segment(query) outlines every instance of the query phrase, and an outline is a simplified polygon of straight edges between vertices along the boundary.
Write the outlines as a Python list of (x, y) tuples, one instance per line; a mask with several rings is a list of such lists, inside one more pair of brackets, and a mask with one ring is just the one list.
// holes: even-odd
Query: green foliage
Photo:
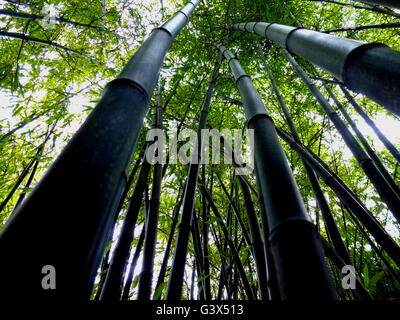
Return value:
[[(40, 163), (32, 185), (25, 189), (24, 182), (0, 215), (0, 229), (10, 216), (21, 193), (31, 190), (99, 100), (106, 83), (115, 77), (153, 28), (161, 22), (160, 1), (107, 1), (106, 25), (102, 26), (101, 1), (25, 1), (29, 6), (1, 2), (0, 8), (39, 15), (45, 4), (60, 5), (59, 17), (91, 26), (85, 27), (58, 22), (53, 29), (45, 29), (38, 19), (32, 20), (0, 15), (0, 27), (2, 31), (18, 33), (59, 44), (83, 54), (74, 54), (53, 46), (4, 37), (0, 38), (1, 53), (0, 60), (1, 105), (0, 110), (0, 202), (6, 197), (52, 126), (56, 125), (39, 158)], [(165, 83), (162, 95), (164, 103), (168, 101), (164, 111), (164, 129), (176, 128), (183, 119), (185, 127), (196, 129), (204, 96), (217, 53), (210, 41), (222, 43), (237, 54), (246, 72), (250, 75), (276, 125), (288, 130), (256, 49), (256, 44), (261, 43), (269, 65), (295, 122), (302, 142), (329, 164), (346, 183), (364, 202), (374, 215), (400, 244), (398, 226), (356, 163), (342, 140), (311, 95), (277, 48), (258, 36), (236, 31), (232, 33), (217, 27), (246, 21), (263, 21), (294, 25), (299, 21), (306, 27), (319, 31), (351, 26), (396, 22), (394, 17), (370, 11), (305, 0), (282, 1), (274, 0), (208, 0), (202, 2), (186, 27), (177, 38), (167, 56), (161, 75)], [(359, 234), (347, 213), (331, 190), (322, 184), (343, 239), (349, 247), (358, 273), (363, 275), (364, 284), (376, 297), (384, 299), (394, 298), (399, 289), (368, 244)], [(225, 61), (217, 82), (208, 122), (208, 128), (241, 129), (246, 125), (242, 107), (228, 102), (224, 97), (241, 100)], [(163, 180), (159, 224), (158, 245), (165, 245), (171, 226), (173, 209), (182, 190), (187, 172), (187, 165), (170, 164)], [(318, 209), (299, 157), (287, 145), (283, 146), (310, 215), (315, 222)], [(213, 187), (212, 195), (225, 220), (231, 214), (228, 201), (215, 179), (212, 183), (211, 172), (217, 172), (228, 186), (234, 173), (228, 165), (207, 167), (207, 188)], [(400, 35), (396, 29), (347, 31), (336, 35), (369, 42), (381, 42), (400, 50)], [(371, 134), (366, 135), (391, 174), (397, 174), (396, 179), (400, 181), (400, 170), (391, 156)], [(221, 259), (231, 260), (232, 255), (220, 238), (224, 250), (220, 251), (210, 230), (209, 258), (211, 266), (221, 266)], [(359, 94), (356, 99), (372, 118), (385, 117), (393, 122), (397, 120), (382, 108)], [(165, 18), (170, 17), (185, 1), (165, 3)], [(149, 112), (138, 148), (142, 150), (146, 131), (151, 127), (152, 117)], [(213, 267), (210, 277), (214, 292), (219, 282), (219, 272)], [(214, 227), (218, 236), (222, 233), (214, 216), (210, 215), (205, 222)], [(242, 235), (242, 231), (233, 224), (228, 228), (238, 242)], [(239, 252), (243, 260), (247, 260), (249, 248), (243, 244)], [(345, 108), (360, 126), (363, 122), (350, 107)], [(313, 72), (308, 63), (301, 60), (300, 64), (313, 77)], [(341, 100), (346, 100), (336, 86), (331, 87)], [(156, 290), (156, 295), (161, 296), (165, 286), (165, 282)], [(195, 202), (195, 210), (201, 210), (201, 200)], [(189, 245), (189, 254), (194, 255), (193, 243)], [(133, 290), (139, 281), (136, 275), (132, 285)], [(321, 222), (321, 234), (326, 237), (325, 228)], [(137, 221), (144, 221), (142, 210)], [(246, 223), (243, 206), (239, 207)], [(254, 177), (248, 177), (254, 186)], [(154, 96), (150, 106), (156, 104)], [(398, 138), (395, 142), (399, 148), (400, 142)]]

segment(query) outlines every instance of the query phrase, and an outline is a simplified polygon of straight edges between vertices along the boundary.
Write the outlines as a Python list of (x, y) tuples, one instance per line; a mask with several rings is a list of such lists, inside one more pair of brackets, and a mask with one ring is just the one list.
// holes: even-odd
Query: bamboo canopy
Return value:
[[(0, 45), (5, 48), (0, 57), (0, 98), (7, 106), (0, 108), (0, 293), (3, 299), (84, 300), (114, 301), (124, 300), (157, 301), (166, 308), (183, 300), (200, 300), (204, 306), (211, 300), (309, 301), (400, 300), (400, 146), (397, 134), (400, 116), (400, 78), (399, 25), (398, 1), (300, 0), (285, 2), (279, 0), (201, 1), (135, 1), (65, 2), (53, 8), (54, 1), (33, 3), (5, 0), (0, 10)], [(264, 20), (277, 22), (237, 22)]]

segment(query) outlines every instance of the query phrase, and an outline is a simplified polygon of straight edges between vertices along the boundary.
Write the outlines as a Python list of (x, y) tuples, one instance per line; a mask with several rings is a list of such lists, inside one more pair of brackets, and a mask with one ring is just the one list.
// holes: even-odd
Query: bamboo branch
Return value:
[(396, 28), (400, 27), (400, 23), (389, 23), (385, 24), (381, 24), (369, 25), (353, 27), (345, 28), (332, 29), (330, 30), (320, 31), (327, 34), (332, 33), (338, 32), (355, 31), (365, 30), (372, 29), (379, 29)]
[(361, 9), (371, 11), (388, 15), (398, 18), (400, 18), (400, 14), (397, 14), (396, 12), (383, 8), (376, 6), (371, 7), (361, 6), (355, 4), (345, 3), (337, 1), (329, 0), (309, 0), (307, 1), (316, 2), (320, 2), (336, 4), (337, 5), (349, 7), (357, 9)]
[[(33, 20), (42, 20), (46, 18), (45, 16), (41, 15), (33, 14), (22, 12), (18, 12), (6, 9), (0, 9), (0, 14), (16, 18), (19, 18)], [(60, 17), (62, 18), (55, 17), (54, 20), (63, 23), (69, 24), (75, 26), (90, 28), (96, 30), (100, 31), (103, 29), (100, 27), (94, 26), (90, 24), (85, 24), (78, 22), (73, 21)]]
[(64, 50), (65, 51), (73, 53), (88, 59), (91, 61), (101, 64), (100, 63), (99, 61), (80, 52), (75, 50), (58, 44), (52, 41), (49, 41), (43, 40), (23, 34), (10, 32), (0, 31), (0, 36), (4, 36), (7, 37), (21, 40), (31, 42), (47, 45)]

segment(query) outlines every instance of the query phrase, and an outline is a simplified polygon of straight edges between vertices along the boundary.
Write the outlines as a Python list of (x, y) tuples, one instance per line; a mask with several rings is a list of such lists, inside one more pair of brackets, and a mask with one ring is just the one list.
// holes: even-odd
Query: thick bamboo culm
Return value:
[[(254, 130), (254, 153), (258, 180), (263, 197), (267, 216), (268, 226), (270, 234), (268, 239), (263, 239), (269, 243), (275, 264), (281, 299), (309, 298), (330, 299), (336, 299), (336, 295), (323, 257), (321, 245), (315, 233), (315, 227), (310, 221), (307, 215), (295, 182), (279, 141), (273, 121), (267, 114), (263, 103), (252, 83), (251, 79), (245, 72), (236, 57), (222, 45), (216, 44), (221, 53), (223, 53), (234, 76), (235, 81), (243, 101), (244, 111), (249, 128)], [(303, 272), (312, 272), (315, 276), (312, 280), (301, 277)], [(298, 257), (300, 251), (302, 250), (303, 258)], [(293, 237), (297, 239), (294, 243), (290, 241)]]
[[(7, 291), (8, 295), (20, 297), (20, 287), (27, 287), (25, 294), (40, 297), (66, 297), (70, 299), (86, 299), (90, 297), (97, 270), (101, 260), (114, 219), (113, 215), (126, 182), (125, 176), (148, 108), (148, 102), (153, 92), (164, 57), (174, 39), (187, 22), (200, 0), (194, 0), (189, 2), (169, 20), (160, 27), (154, 30), (128, 63), (118, 77), (108, 84), (102, 98), (85, 122), (74, 136), (46, 174), (4, 227), (0, 236), (0, 248), (4, 262), (0, 267), (0, 274), (25, 274), (23, 278), (5, 277), (2, 282), (2, 290)], [(36, 285), (40, 280), (43, 261), (57, 268), (58, 289), (47, 291)], [(79, 217), (79, 222), (68, 218), (72, 212)], [(26, 252), (22, 256), (17, 252)]]
[[(301, 142), (295, 140), (291, 135), (280, 128), (276, 127), (277, 133), (290, 147), (292, 149), (298, 153), (301, 158), (309, 164), (312, 168), (324, 181), (333, 191), (344, 205), (350, 210), (372, 235), (380, 246), (385, 250), (390, 257), (400, 269), (400, 248), (390, 235), (386, 231), (378, 221), (374, 218), (372, 214), (361, 201), (343, 181), (335, 173), (326, 163), (310, 150), (304, 146)], [(243, 106), (240, 101), (231, 100), (230, 102), (240, 106)]]
[(275, 23), (257, 22), (249, 22), (231, 25), (226, 28), (245, 31), (258, 34), (267, 38), (294, 54), (298, 55), (322, 68), (344, 83), (349, 89), (360, 92), (375, 101), (394, 114), (400, 116), (400, 99), (398, 95), (398, 89), (400, 85), (400, 52), (391, 49), (383, 44), (372, 43), (372, 44), (334, 36), (303, 28), (298, 28)]
[[(303, 161), (304, 167), (312, 188), (320, 210), (326, 224), (328, 233), (333, 243), (335, 248), (341, 257), (347, 264), (351, 264), (350, 256), (344, 244), (331, 212), (330, 208), (321, 188), (317, 177), (314, 171), (307, 162)], [(264, 55), (261, 49), (258, 50), (263, 60), (265, 68), (270, 79), (274, 91), (284, 115), (292, 135), (296, 142), (300, 142), (300, 138), (297, 132), (297, 130), (286, 105), (280, 92), (270, 69), (269, 68)]]
[[(144, 249), (142, 269), (139, 280), (138, 300), (150, 300), (151, 296), (155, 253), (156, 245), (158, 223), (161, 191), (162, 175), (163, 163), (158, 162), (153, 165), (153, 179), (151, 197), (149, 204), (149, 212), (146, 218), (146, 231), (144, 243)], [(155, 109), (154, 124), (154, 128), (161, 130), (162, 128), (162, 99), (161, 84), (160, 87), (157, 106)], [(156, 148), (154, 156), (156, 157), (163, 151), (157, 149)]]

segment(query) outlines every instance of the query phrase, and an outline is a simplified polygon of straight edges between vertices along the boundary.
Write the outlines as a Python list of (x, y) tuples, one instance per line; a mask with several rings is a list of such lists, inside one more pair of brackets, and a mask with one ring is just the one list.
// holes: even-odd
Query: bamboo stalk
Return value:
[[(308, 164), (308, 163), (303, 160), (303, 164), (310, 183), (319, 208), (320, 209), (327, 227), (328, 234), (333, 243), (335, 248), (343, 259), (349, 264), (352, 264), (347, 250), (343, 242), (340, 234), (327, 201), (321, 188), (318, 179), (313, 170)], [(270, 79), (274, 91), (285, 117), (287, 123), (295, 141), (300, 143), (300, 138), (297, 132), (297, 130), (287, 107), (280, 92), (270, 69), (267, 63), (264, 55), (261, 49), (259, 47), (259, 52), (263, 60), (264, 66)]]
[[(34, 168), (32, 171), (36, 170), (39, 160), (40, 159), (38, 159), (43, 151), (44, 147), (46, 143), (50, 137), (51, 134), (47, 134), (43, 143), (42, 143), (38, 146), (35, 154), (33, 157), (24, 168), (18, 178), (13, 187), (7, 195), (5, 199), (0, 203), (0, 213), (4, 210), (8, 203), (12, 198), (15, 193), (26, 177), (29, 173), (32, 167)], [(18, 200), (14, 210), (14, 213), (20, 201)]]
[(400, 162), (400, 153), (398, 150), (382, 132), (376, 125), (375, 123), (362, 108), (355, 100), (345, 88), (345, 87), (341, 85), (340, 87), (343, 92), (350, 103), (356, 111), (373, 130), (377, 136), (381, 141), (387, 149), (393, 156), (397, 161), (399, 164)]
[(396, 28), (400, 27), (400, 23), (387, 23), (383, 24), (367, 25), (354, 27), (344, 28), (340, 28), (327, 30), (321, 31), (324, 33), (328, 34), (337, 32), (356, 31), (374, 29), (379, 29)]
[(190, 163), (189, 167), (189, 171), (186, 182), (181, 219), (179, 225), (173, 262), (167, 292), (167, 300), (179, 300), (181, 297), (184, 271), (186, 260), (187, 251), (194, 204), (194, 200), (197, 182), (199, 165), (203, 145), (201, 129), (205, 129), (210, 105), (214, 88), (219, 70), (221, 55), (219, 55), (215, 64), (201, 112), (199, 125), (197, 135), (197, 140), (194, 155), (195, 163)]
[(386, 258), (381, 251), (372, 240), (366, 232), (361, 224), (355, 217), (352, 212), (347, 209), (346, 209), (351, 219), (355, 225), (357, 229), (361, 234), (367, 241), (373, 250), (383, 263), (386, 267), (389, 273), (395, 281), (399, 284), (400, 284), (400, 278), (398, 274), (394, 269), (391, 264)]
[(135, 227), (137, 220), (143, 197), (143, 193), (145, 189), (151, 168), (150, 164), (146, 160), (145, 156), (147, 152), (145, 153), (142, 164), (129, 204), (121, 229), (120, 235), (112, 257), (107, 275), (100, 299), (103, 300), (118, 300), (121, 294), (121, 285), (129, 254), (131, 243), (133, 239)]
[(276, 301), (281, 299), (280, 297), (278, 280), (272, 253), (270, 247), (265, 239), (269, 239), (269, 234), (270, 236), (269, 230), (266, 211), (264, 204), (264, 201), (257, 171), (257, 165), (255, 165), (256, 172), (257, 188), (258, 192), (256, 194), (260, 208), (260, 212), (262, 223), (262, 229), (264, 240), (264, 252), (266, 260), (267, 272), (267, 277), (269, 293), (270, 300)]
[(61, 49), (67, 52), (73, 53), (80, 56), (88, 59), (94, 62), (99, 63), (101, 63), (95, 59), (76, 50), (63, 46), (52, 41), (39, 39), (39, 38), (32, 37), (24, 34), (12, 32), (0, 31), (0, 36), (12, 38), (21, 40), (29, 42), (33, 42), (46, 45), (60, 49)]
[(193, 219), (191, 229), (192, 237), (194, 246), (196, 265), (198, 272), (198, 278), (204, 278), (201, 280), (197, 280), (199, 301), (200, 300), (205, 300), (204, 279), (205, 275), (204, 266), (204, 257), (201, 248), (201, 241), (199, 231), (198, 218), (197, 220), (196, 210), (194, 209), (193, 215)]
[[(226, 58), (235, 78), (236, 84), (242, 97), (245, 114), (249, 128), (254, 130), (254, 153), (258, 176), (268, 220), (269, 238), (263, 240), (269, 242), (275, 262), (281, 298), (286, 299), (302, 299), (314, 297), (321, 299), (337, 299), (326, 264), (323, 257), (321, 244), (317, 238), (315, 227), (307, 215), (296, 184), (282, 148), (279, 142), (273, 121), (267, 114), (263, 103), (252, 83), (250, 77), (246, 75), (239, 62), (231, 52), (221, 45), (216, 45)], [(300, 275), (310, 271), (314, 275), (312, 279), (305, 279)]]
[[(9, 296), (20, 296), (20, 288), (24, 286), (25, 294), (40, 297), (56, 296), (71, 299), (88, 299), (91, 294), (94, 281), (108, 238), (109, 231), (112, 227), (115, 210), (126, 183), (127, 172), (148, 108), (148, 102), (153, 92), (163, 60), (175, 37), (185, 25), (200, 1), (192, 0), (160, 27), (154, 30), (131, 59), (117, 78), (108, 85), (100, 101), (54, 163), (29, 196), (8, 221), (0, 236), (0, 249), (4, 262), (0, 266), (0, 274), (8, 276), (2, 278), (2, 289), (8, 292)], [(39, 285), (43, 275), (36, 271), (48, 264), (56, 267), (58, 290), (43, 290)], [(69, 220), (72, 212), (78, 218)], [(22, 273), (27, 277), (19, 277)]]
[(267, 279), (267, 273), (266, 260), (264, 252), (264, 244), (261, 235), (258, 219), (251, 196), (249, 188), (244, 180), (240, 175), (237, 178), (241, 187), (244, 200), (244, 205), (246, 209), (250, 230), (252, 237), (252, 243), (256, 267), (256, 271), (258, 276), (258, 283), (262, 301), (263, 300), (268, 300), (269, 298)]
[[(138, 300), (150, 300), (151, 296), (155, 252), (156, 246), (160, 201), (161, 186), (163, 175), (163, 164), (159, 162), (154, 164), (151, 199), (149, 203), (149, 214), (147, 215), (145, 240), (144, 245), (144, 249), (142, 269), (139, 280)], [(155, 111), (153, 123), (155, 129), (162, 129), (163, 125), (162, 106), (162, 87), (159, 80), (158, 102)], [(157, 156), (164, 151), (157, 148), (154, 156)]]
[(249, 22), (232, 25), (226, 28), (256, 33), (269, 39), (278, 44), (283, 48), (321, 67), (347, 86), (351, 90), (362, 93), (396, 115), (400, 115), (400, 100), (398, 96), (398, 89), (400, 81), (400, 52), (391, 49), (384, 44), (370, 43), (365, 43), (358, 41), (334, 36), (311, 30), (283, 25), (275, 23), (255, 22)]
[[(130, 174), (126, 185), (115, 213), (114, 221), (113, 226), (109, 232), (108, 239), (109, 246), (111, 247), (112, 242), (115, 228), (119, 215), (125, 201), (126, 201), (127, 195), (131, 187), (134, 178), (139, 167), (141, 162), (141, 158), (142, 154), (141, 154), (135, 164)], [(103, 258), (101, 266), (101, 272), (99, 285), (95, 296), (95, 300), (99, 300), (102, 292), (109, 268), (110, 248), (109, 248)]]
[[(39, 19), (37, 20), (42, 20), (46, 17), (42, 15), (32, 14), (24, 12), (19, 12), (6, 9), (0, 9), (0, 14), (2, 15), (6, 15), (11, 17), (27, 19), (34, 20)], [(100, 27), (89, 24), (84, 24), (82, 23), (69, 20), (62, 17), (54, 17), (55, 21), (72, 25), (76, 27), (84, 27), (89, 28), (100, 31), (103, 30), (107, 30), (103, 27)]]
[(338, 99), (334, 93), (327, 84), (323, 82), (323, 86), (340, 110), (344, 117), (355, 133), (357, 137), (366, 151), (369, 156), (373, 161), (378, 169), (386, 180), (390, 185), (397, 195), (400, 196), (400, 189), (386, 169), (377, 155), (370, 145), (367, 140), (358, 128), (356, 123), (355, 123), (347, 112), (343, 105)]
[(363, 0), (361, 1), (357, 0), (353, 0), (353, 1), (366, 3), (369, 4), (374, 5), (378, 5), (395, 8), (400, 8), (400, 3), (396, 0)]
[[(348, 265), (335, 250), (333, 247), (331, 247), (327, 241), (321, 237), (321, 239), (324, 249), (325, 254), (333, 263), (337, 269), (340, 274), (341, 272), (343, 267), (347, 265)], [(351, 291), (355, 298), (359, 300), (373, 300), (373, 298), (370, 294), (365, 288), (362, 283), (359, 279), (359, 277), (356, 277), (356, 289)]]
[(337, 1), (329, 0), (307, 0), (309, 1), (329, 3), (336, 4), (338, 5), (351, 7), (353, 8), (366, 10), (384, 14), (399, 18), (400, 18), (400, 15), (391, 10), (385, 9), (387, 8), (382, 8), (377, 6), (369, 7), (364, 6), (360, 6), (353, 4), (345, 3)]
[(144, 241), (146, 229), (144, 225), (143, 227), (140, 234), (138, 242), (131, 264), (128, 274), (126, 282), (122, 293), (121, 300), (128, 300), (129, 296), (129, 293), (132, 285), (133, 277), (141, 251), (142, 250)]
[[(207, 203), (205, 198), (203, 195), (202, 200), (202, 239), (203, 251), (204, 273), (204, 286), (205, 300), (212, 300), (211, 289), (211, 283), (210, 276), (211, 278), (210, 270), (209, 251), (208, 249), (209, 245), (208, 241), (209, 231), (208, 216), (209, 218), (209, 207), (207, 207)], [(202, 177), (203, 181), (206, 181), (205, 168), (205, 164), (202, 167)], [(211, 181), (211, 185), (212, 183), (214, 181)], [(213, 175), (210, 177), (213, 178)]]
[(338, 176), (332, 174), (312, 156), (310, 154), (306, 149), (306, 148), (297, 142), (281, 129), (277, 128), (280, 137), (289, 144), (290, 147), (294, 150), (311, 165), (316, 172), (323, 178), (325, 182), (335, 193), (343, 203), (357, 218), (367, 229), (373, 236), (377, 242), (387, 253), (400, 269), (400, 248), (385, 230), (360, 201), (350, 190)]
[(337, 113), (314, 84), (297, 62), (285, 49), (282, 49), (283, 53), (302, 79), (337, 129), (343, 138), (348, 147), (371, 182), (382, 199), (387, 205), (399, 223), (400, 221), (400, 197), (377, 168), (375, 164), (362, 148)]
[(227, 293), (228, 296), (230, 296), (230, 288), (227, 279), (228, 278), (226, 274), (226, 268), (225, 263), (226, 265), (225, 259), (222, 255), (223, 250), (222, 245), (217, 235), (213, 224), (211, 224), (211, 231), (216, 247), (217, 247), (221, 263), (220, 272), (220, 282), (218, 290), (217, 299), (220, 301), (223, 293), (223, 286), (225, 286)]
[[(156, 291), (164, 282), (164, 281), (167, 269), (168, 260), (170, 255), (172, 244), (173, 238), (174, 240), (175, 231), (179, 216), (179, 214), (183, 198), (183, 194), (181, 197), (180, 194), (181, 194), (181, 190), (179, 190), (178, 193), (179, 200), (176, 205), (173, 212), (172, 223), (169, 237), (165, 248), (165, 252), (160, 270), (159, 276), (156, 285)], [(153, 296), (153, 300), (156, 300), (155, 296)], [(158, 299), (161, 299), (161, 295), (160, 295)]]

